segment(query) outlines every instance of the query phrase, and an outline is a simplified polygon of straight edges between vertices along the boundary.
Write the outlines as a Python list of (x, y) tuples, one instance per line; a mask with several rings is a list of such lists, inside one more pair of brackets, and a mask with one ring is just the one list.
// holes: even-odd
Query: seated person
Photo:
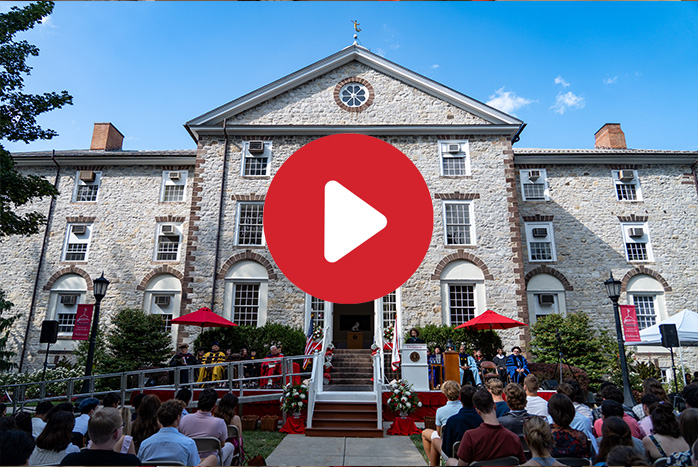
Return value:
[(530, 374), (530, 370), (528, 368), (526, 358), (521, 354), (521, 348), (517, 346), (512, 348), (512, 353), (507, 357), (506, 362), (507, 371), (511, 382), (522, 384), (526, 375)]
[[(212, 381), (219, 381), (224, 379), (224, 374), (225, 366), (216, 366), (214, 367), (202, 368), (199, 374), (197, 382)], [(220, 363), (225, 362), (226, 358), (225, 354), (221, 351), (218, 343), (214, 342), (211, 347), (211, 351), (204, 354), (201, 363), (204, 364)]]
[(440, 454), (439, 450), (433, 448), (432, 443), (432, 439), (441, 438), (442, 430), (449, 418), (459, 412), (462, 406), (459, 400), (460, 391), (461, 387), (456, 381), (445, 381), (441, 389), (447, 400), (446, 405), (438, 408), (436, 412), (435, 422), (436, 430), (424, 429), (421, 434), (424, 449), (431, 465), (434, 466), (438, 465)]
[(439, 389), (442, 381), (443, 381), (443, 357), (441, 349), (438, 345), (434, 347), (434, 353), (429, 355), (429, 349), (427, 349), (427, 359), (429, 366), (429, 373), (430, 387), (433, 389)]
[(677, 419), (673, 411), (671, 404), (664, 402), (660, 402), (651, 414), (654, 432), (642, 440), (648, 458), (653, 462), (662, 457), (666, 457), (676, 452), (685, 451), (689, 450), (689, 445), (681, 435), (680, 427)]
[[(272, 345), (270, 349), (270, 352), (265, 358), (261, 368), (261, 376), (271, 378), (265, 379), (261, 379), (259, 384), (263, 387), (265, 386), (269, 388), (280, 384), (280, 376), (282, 374), (281, 367), (281, 361), (279, 360), (267, 361), (267, 359), (275, 359), (279, 357), (283, 357), (278, 346)], [(272, 378), (270, 377), (276, 375), (280, 375), (277, 377)]]
[(506, 428), (510, 430), (519, 436), (523, 436), (523, 425), (525, 420), (530, 416), (526, 409), (527, 400), (525, 391), (518, 383), (511, 383), (506, 386), (504, 391), (510, 411), (497, 419)]
[(530, 417), (523, 425), (524, 438), (530, 450), (531, 455), (531, 459), (523, 465), (526, 466), (560, 466), (564, 465), (551, 456), (552, 434), (548, 422), (542, 417)]
[[(607, 465), (607, 456), (612, 449), (617, 446), (629, 446), (635, 448), (640, 453), (644, 454), (644, 448), (640, 440), (632, 437), (628, 424), (618, 416), (611, 416), (604, 419), (602, 430), (602, 436), (599, 440), (599, 448), (597, 456), (595, 458), (595, 465)], [(639, 447), (635, 444), (639, 442)]]
[(573, 403), (566, 395), (558, 393), (553, 395), (548, 402), (548, 411), (553, 420), (551, 427), (553, 439), (553, 446), (551, 451), (552, 457), (564, 457), (587, 458), (591, 457), (590, 447), (587, 442), (587, 436), (578, 430), (572, 429), (570, 425), (574, 418), (575, 414)]
[(466, 346), (462, 344), (459, 350), (459, 364), (461, 381), (461, 385), (471, 384), (475, 386), (482, 385), (479, 371), (476, 360), (466, 352)]
[(72, 443), (81, 448), (85, 446), (85, 436), (88, 429), (88, 425), (91, 415), (99, 405), (100, 401), (92, 396), (81, 401), (78, 407), (81, 414), (75, 421), (75, 425), (73, 429)]
[(486, 381), (485, 385), (487, 389), (492, 395), (495, 402), (496, 408), (496, 414), (498, 418), (510, 411), (506, 401), (505, 402), (502, 396), (503, 390), (503, 384), (501, 380), (497, 378), (491, 378)]
[[(216, 391), (211, 388), (207, 388), (201, 391), (197, 403), (198, 410), (196, 413), (187, 415), (181, 418), (178, 429), (180, 433), (192, 438), (199, 437), (213, 437), (219, 439), (221, 446), (221, 450), (223, 459), (220, 459), (220, 465), (230, 465), (234, 452), (234, 447), (232, 443), (226, 442), (228, 433), (226, 422), (222, 419), (213, 416), (212, 412), (215, 408), (218, 397)], [(216, 452), (204, 452), (205, 457)]]
[(443, 440), (437, 438), (432, 440), (433, 448), (440, 449), (448, 458), (453, 457), (452, 449), (454, 442), (460, 440), (466, 431), (478, 427), (482, 423), (482, 419), (473, 406), (473, 397), (477, 389), (471, 385), (463, 385), (460, 390), (460, 399), (462, 407), (458, 413), (449, 417), (442, 431), (442, 436)]
[(523, 385), (527, 395), (527, 411), (532, 415), (547, 417), (548, 415), (548, 401), (539, 396), (538, 397), (539, 382), (536, 376), (532, 374), (528, 374), (524, 379)]

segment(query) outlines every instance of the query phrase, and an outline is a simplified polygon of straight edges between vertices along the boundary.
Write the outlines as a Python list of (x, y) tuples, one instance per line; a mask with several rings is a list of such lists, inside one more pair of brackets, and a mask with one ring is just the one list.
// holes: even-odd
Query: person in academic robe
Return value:
[(471, 355), (467, 354), (465, 345), (461, 345), (459, 355), (459, 363), (461, 380), (461, 384), (464, 385), (469, 383), (474, 386), (478, 386), (482, 384), (476, 360)]
[[(280, 377), (271, 378), (271, 376), (282, 375), (281, 368), (282, 361), (276, 359), (279, 357), (283, 357), (279, 347), (272, 345), (270, 349), (270, 353), (265, 357), (261, 367), (261, 376), (270, 378), (260, 380), (260, 386), (270, 388), (280, 383)], [(269, 359), (275, 359), (273, 360), (267, 360)]]
[[(224, 366), (217, 366), (201, 369), (206, 371), (200, 372), (197, 382), (210, 381), (218, 381), (224, 379)], [(211, 351), (204, 353), (201, 363), (204, 364), (220, 363), (225, 362), (226, 358), (225, 354), (221, 351), (218, 343), (214, 342), (211, 347)]]
[(407, 343), (422, 343), (426, 342), (423, 339), (419, 338), (419, 330), (413, 327), (410, 331), (410, 338), (409, 338), (404, 342)]
[(506, 387), (507, 379), (507, 368), (506, 363), (507, 357), (502, 348), (497, 348), (497, 354), (493, 357), (492, 362), (496, 365), (497, 373), (499, 374), (499, 378), (503, 381)]
[[(197, 365), (198, 362), (195, 356), (189, 352), (189, 347), (186, 343), (179, 346), (179, 352), (173, 357), (169, 363), (170, 367)], [(189, 371), (185, 369), (180, 371), (180, 383), (189, 383)], [(171, 383), (174, 383), (174, 372), (170, 374)]]
[(511, 381), (522, 385), (526, 375), (530, 374), (530, 370), (528, 368), (526, 358), (521, 353), (520, 347), (516, 346), (512, 348), (512, 353), (507, 357), (506, 364), (508, 374)]

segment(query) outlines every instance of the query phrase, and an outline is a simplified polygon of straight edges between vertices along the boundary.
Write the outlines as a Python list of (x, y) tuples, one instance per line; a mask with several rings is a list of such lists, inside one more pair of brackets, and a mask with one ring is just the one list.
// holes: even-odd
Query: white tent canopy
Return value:
[(679, 341), (681, 346), (698, 346), (698, 313), (685, 309), (680, 312), (670, 317), (659, 323), (644, 329), (640, 331), (641, 342), (626, 342), (626, 345), (661, 345), (661, 335), (659, 327), (660, 324), (675, 324), (678, 332)]

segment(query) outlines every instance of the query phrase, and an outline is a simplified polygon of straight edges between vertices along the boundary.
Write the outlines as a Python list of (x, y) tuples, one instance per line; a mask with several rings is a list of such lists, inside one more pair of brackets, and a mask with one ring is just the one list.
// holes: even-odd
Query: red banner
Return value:
[(72, 340), (89, 340), (90, 328), (92, 320), (93, 309), (94, 305), (90, 304), (77, 305), (77, 311), (75, 319)]
[(621, 320), (624, 331), (624, 338), (626, 342), (637, 342), (641, 341), (641, 337), (640, 337), (636, 314), (636, 310), (634, 305), (620, 305)]

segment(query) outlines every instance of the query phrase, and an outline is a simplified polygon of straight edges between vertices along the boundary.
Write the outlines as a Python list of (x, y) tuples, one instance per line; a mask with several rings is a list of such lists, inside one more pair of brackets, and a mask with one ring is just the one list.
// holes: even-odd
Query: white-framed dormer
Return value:
[(556, 256), (553, 227), (552, 222), (525, 222), (525, 229), (528, 254), (528, 260), (531, 262), (556, 262)]
[(539, 168), (535, 169), (524, 169), (520, 170), (521, 193), (523, 201), (546, 201), (550, 199), (549, 194), (549, 186), (547, 176), (547, 170), (543, 168)]
[(272, 156), (272, 141), (250, 140), (248, 141), (243, 141), (242, 156), (240, 175), (246, 177), (270, 176), (269, 168)]
[(183, 230), (182, 223), (168, 222), (156, 223), (156, 231), (155, 246), (153, 260), (157, 262), (178, 262), (180, 259), (180, 253), (183, 236)]
[(180, 202), (185, 201), (188, 172), (187, 170), (167, 170), (162, 172), (162, 178), (160, 196), (160, 202)]
[(614, 185), (617, 201), (643, 201), (642, 193), (637, 170), (631, 169), (624, 169), (620, 170), (612, 170), (612, 178)]
[(100, 186), (102, 172), (89, 170), (81, 170), (76, 173), (74, 190), (72, 202), (96, 202)]
[(647, 222), (623, 222), (621, 225), (622, 235), (627, 262), (650, 262), (654, 261), (649, 230)]
[(471, 175), (471, 168), (469, 144), (469, 140), (438, 140), (440, 167), (440, 176), (467, 176)]
[(445, 245), (476, 245), (476, 234), (472, 200), (442, 200), (442, 213), (444, 240)]
[(236, 225), (235, 244), (241, 246), (261, 246), (265, 245), (265, 241), (263, 227), (263, 218), (264, 202), (254, 202), (238, 201), (236, 213)]
[(93, 228), (93, 224), (89, 223), (68, 223), (66, 233), (62, 255), (62, 261), (71, 262), (87, 262), (91, 237)]

